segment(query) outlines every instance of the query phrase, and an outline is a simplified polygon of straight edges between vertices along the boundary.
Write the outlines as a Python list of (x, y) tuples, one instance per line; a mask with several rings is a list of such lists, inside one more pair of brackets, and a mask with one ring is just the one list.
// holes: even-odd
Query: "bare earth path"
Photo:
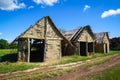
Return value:
[(120, 64), (120, 55), (112, 57), (111, 56), (111, 60), (106, 62), (103, 64), (98, 65), (90, 67), (80, 67), (78, 70), (78, 71), (70, 73), (65, 74), (62, 76), (57, 77), (50, 79), (51, 78), (45, 80), (75, 80), (80, 77), (91, 74), (97, 72), (102, 71), (116, 65), (116, 64)]
[[(63, 65), (58, 65), (46, 67), (43, 67), (32, 69), (27, 70), (23, 71), (11, 72), (13, 73), (0, 74), (0, 79), (7, 79), (5, 78), (9, 79), (7, 78), (13, 79), (11, 78), (17, 75), (22, 76), (24, 76), (21, 74), (25, 74), (27, 75), (31, 74), (35, 72), (45, 72), (55, 70), (62, 68), (63, 69), (74, 67), (75, 68), (77, 67), (78, 68), (77, 71), (69, 73), (66, 73), (61, 76), (58, 76), (54, 78), (48, 78), (44, 80), (76, 80), (76, 78), (87, 75), (92, 74), (92, 73), (102, 71), (111, 67), (117, 64), (120, 64), (120, 55), (118, 54), (114, 55), (102, 57), (99, 57), (94, 59), (83, 61), (76, 62)], [(110, 60), (102, 64), (90, 67), (87, 67), (81, 65), (89, 63), (98, 62), (106, 59), (110, 59)]]

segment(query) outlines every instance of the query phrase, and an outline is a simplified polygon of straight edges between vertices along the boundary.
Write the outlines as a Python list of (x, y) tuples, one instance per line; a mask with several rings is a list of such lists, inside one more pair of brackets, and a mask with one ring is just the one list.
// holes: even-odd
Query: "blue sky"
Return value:
[(61, 28), (65, 30), (70, 30), (81, 26), (90, 25), (93, 31), (93, 32), (97, 33), (98, 32), (109, 32), (110, 38), (120, 36), (120, 0), (0, 0), (0, 39), (2, 38), (7, 40), (10, 42), (19, 35), (26, 30), (29, 26), (34, 24), (35, 23), (44, 16), (50, 16), (57, 27), (57, 28)]

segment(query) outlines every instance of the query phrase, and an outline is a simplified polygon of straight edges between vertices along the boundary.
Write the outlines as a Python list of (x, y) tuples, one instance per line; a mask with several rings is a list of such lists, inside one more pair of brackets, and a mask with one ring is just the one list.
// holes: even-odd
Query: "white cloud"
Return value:
[(0, 36), (2, 34), (0, 31)]
[(53, 6), (54, 4), (58, 2), (58, 0), (33, 0), (35, 3), (40, 4), (44, 4), (49, 6)]
[(23, 8), (25, 8), (26, 5), (23, 3), (18, 3), (18, 0), (0, 0), (0, 9), (3, 10), (13, 10)]
[(101, 16), (101, 18), (106, 18), (107, 17), (116, 15), (120, 14), (120, 9), (115, 10), (111, 9), (107, 11), (104, 11)]
[(92, 8), (88, 5), (85, 5), (83, 11), (85, 12), (87, 9)]
[(34, 6), (29, 6), (28, 9), (30, 9), (34, 8)]

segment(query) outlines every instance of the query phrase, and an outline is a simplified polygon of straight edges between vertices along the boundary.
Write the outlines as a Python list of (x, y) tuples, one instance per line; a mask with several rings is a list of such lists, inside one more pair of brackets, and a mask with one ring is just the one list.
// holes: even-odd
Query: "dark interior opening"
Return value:
[(44, 54), (45, 42), (43, 39), (41, 40), (34, 39), (36, 40), (32, 40), (31, 43), (31, 47), (30, 58), (30, 62), (43, 62), (44, 60)]
[(83, 56), (87, 56), (86, 49), (86, 42), (80, 42), (80, 55)]
[(93, 52), (93, 42), (89, 42), (91, 43), (88, 43), (88, 52)]
[(108, 53), (107, 44), (105, 44), (105, 47), (106, 51), (104, 52)]

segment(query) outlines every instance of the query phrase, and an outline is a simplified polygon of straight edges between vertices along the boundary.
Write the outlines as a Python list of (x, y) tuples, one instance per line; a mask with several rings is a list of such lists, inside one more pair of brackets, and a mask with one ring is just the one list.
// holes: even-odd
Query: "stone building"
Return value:
[[(89, 25), (87, 25), (87, 26), (72, 30), (68, 31), (62, 34), (72, 43), (72, 44), (74, 47), (75, 48), (71, 48), (71, 46), (66, 46), (69, 48), (67, 49), (66, 47), (66, 53), (65, 51), (66, 55), (70, 54), (77, 54), (82, 56), (86, 56), (91, 54), (94, 53), (94, 43), (95, 39), (94, 41), (94, 35)], [(71, 53), (70, 52), (71, 50)]]
[(15, 39), (12, 43), (14, 43), (16, 40), (18, 44), (18, 61), (29, 62), (37, 62), (52, 61), (58, 59), (59, 59), (63, 56), (68, 55), (78, 54), (76, 55), (86, 56), (91, 54), (95, 52), (102, 52), (106, 53), (109, 52), (109, 40), (108, 33), (106, 32), (102, 33), (98, 33), (94, 34), (93, 33), (89, 25), (76, 29), (68, 31), (67, 31), (62, 34), (61, 33), (57, 28), (49, 16), (46, 16), (36, 22), (35, 24), (31, 26), (24, 32)]
[(62, 35), (56, 27), (55, 25), (49, 16), (45, 16), (47, 17), (44, 17), (38, 21), (32, 26), (30, 27), (24, 32), (13, 41), (13, 42), (17, 41), (18, 43), (18, 61), (29, 62), (34, 62), (49, 61), (53, 60), (60, 59), (62, 55), (62, 44), (69, 44), (69, 43), (66, 38)]
[(109, 53), (110, 48), (109, 50), (110, 43), (109, 40), (108, 32), (100, 32), (102, 33), (97, 33), (93, 34), (95, 35), (96, 42), (95, 40), (95, 52), (108, 53)]

